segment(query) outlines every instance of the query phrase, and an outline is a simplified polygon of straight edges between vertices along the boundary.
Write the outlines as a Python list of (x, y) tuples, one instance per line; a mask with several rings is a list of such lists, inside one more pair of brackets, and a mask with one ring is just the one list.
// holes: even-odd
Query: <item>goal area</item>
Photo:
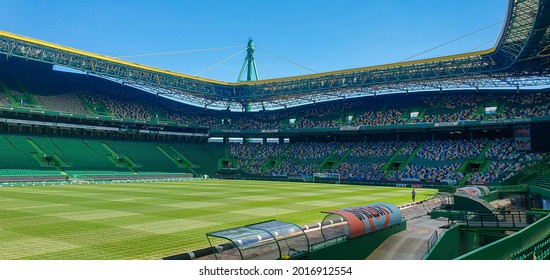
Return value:
[(340, 184), (340, 174), (338, 173), (313, 173), (312, 180), (315, 184), (315, 182), (320, 183), (333, 183)]

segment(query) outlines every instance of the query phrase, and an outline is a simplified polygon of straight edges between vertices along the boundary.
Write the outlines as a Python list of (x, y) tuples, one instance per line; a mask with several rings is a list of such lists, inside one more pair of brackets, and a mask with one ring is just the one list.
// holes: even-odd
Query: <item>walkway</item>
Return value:
[(420, 260), (428, 250), (430, 241), (434, 241), (434, 238), (440, 235), (448, 224), (448, 218), (436, 219), (431, 219), (421, 203), (400, 209), (407, 223), (407, 229), (391, 236), (374, 251), (367, 259), (370, 260)]

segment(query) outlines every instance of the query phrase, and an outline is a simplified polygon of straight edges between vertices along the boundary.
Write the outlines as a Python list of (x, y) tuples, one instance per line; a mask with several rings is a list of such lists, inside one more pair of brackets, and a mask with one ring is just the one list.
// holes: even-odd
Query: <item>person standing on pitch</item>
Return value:
[(412, 201), (415, 202), (416, 191), (414, 188), (411, 193), (412, 197)]

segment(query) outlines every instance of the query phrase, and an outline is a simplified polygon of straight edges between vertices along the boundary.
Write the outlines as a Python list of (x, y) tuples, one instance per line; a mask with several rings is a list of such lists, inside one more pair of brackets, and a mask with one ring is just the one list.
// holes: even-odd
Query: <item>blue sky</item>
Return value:
[[(284, 1), (280, 0), (232, 1), (203, 0), (199, 1), (169, 1), (125, 0), (109, 1), (13, 0), (3, 4), (3, 14), (0, 18), (0, 29), (6, 31), (113, 57), (140, 54), (147, 54), (232, 46), (242, 47), (214, 51), (126, 58), (131, 61), (168, 70), (194, 75), (244, 49), (249, 37), (254, 39), (257, 48), (256, 55), (261, 79), (308, 74), (313, 73), (269, 54), (269, 52), (319, 72), (329, 71), (397, 62), (495, 23), (500, 23), (475, 34), (414, 58), (418, 59), (492, 48), (500, 34), (507, 7), (507, 0), (419, 0), (385, 1), (360, 0), (338, 1)], [(245, 55), (240, 55), (200, 75), (204, 77), (232, 82), (236, 80)]]

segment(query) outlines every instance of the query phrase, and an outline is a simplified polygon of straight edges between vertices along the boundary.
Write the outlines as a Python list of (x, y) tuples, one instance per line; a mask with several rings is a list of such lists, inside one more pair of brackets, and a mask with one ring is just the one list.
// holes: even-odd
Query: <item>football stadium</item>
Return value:
[[(249, 39), (238, 82), (227, 82), (178, 73), (0, 30), (0, 249), (0, 260), (441, 260), (550, 260), (550, 0), (510, 0), (497, 44), (490, 49), (440, 57), (281, 78), (258, 79), (254, 40)], [(58, 71), (59, 66), (73, 71)]]

